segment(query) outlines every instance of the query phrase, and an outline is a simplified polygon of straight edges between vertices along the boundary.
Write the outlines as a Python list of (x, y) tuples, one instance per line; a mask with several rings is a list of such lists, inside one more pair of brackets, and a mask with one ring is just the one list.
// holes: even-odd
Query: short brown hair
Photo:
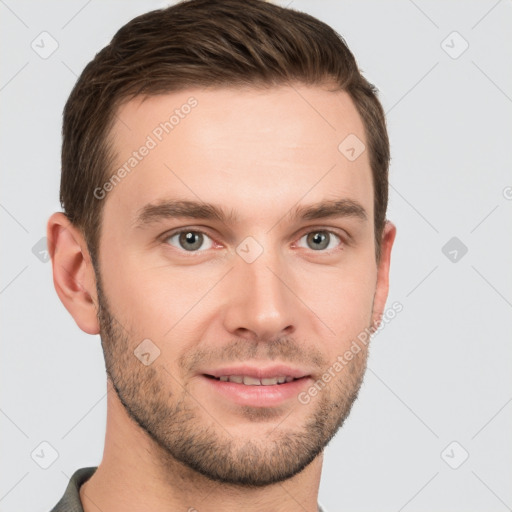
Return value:
[(377, 89), (360, 74), (356, 61), (342, 37), (326, 24), (307, 14), (260, 0), (187, 0), (164, 9), (149, 12), (133, 19), (117, 32), (108, 46), (101, 50), (85, 68), (74, 87), (64, 109), (60, 202), (68, 219), (83, 232), (92, 260), (96, 261), (101, 225), (102, 202), (93, 193), (112, 172), (112, 165), (115, 157), (109, 135), (120, 104), (138, 95), (153, 95), (183, 90), (189, 87), (256, 86), (268, 87), (296, 83), (310, 85), (335, 84), (335, 90), (344, 90), (350, 95), (364, 123), (373, 179), (376, 260), (380, 260), (380, 249), (388, 198), (389, 143), (383, 109), (377, 97)]

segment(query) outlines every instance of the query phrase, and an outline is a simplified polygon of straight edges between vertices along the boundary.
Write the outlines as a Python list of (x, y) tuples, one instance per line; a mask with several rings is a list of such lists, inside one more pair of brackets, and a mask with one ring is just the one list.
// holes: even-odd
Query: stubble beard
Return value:
[[(261, 487), (284, 481), (300, 473), (319, 455), (341, 427), (348, 416), (361, 386), (366, 368), (367, 350), (361, 350), (343, 370), (343, 374), (326, 385), (310, 402), (311, 413), (302, 425), (290, 425), (282, 413), (274, 419), (276, 409), (245, 407), (240, 411), (245, 421), (251, 419), (263, 425), (260, 438), (235, 437), (223, 425), (222, 417), (214, 418), (201, 405), (201, 397), (191, 397), (186, 382), (183, 388), (158, 358), (149, 366), (142, 365), (132, 352), (135, 344), (112, 313), (97, 275), (100, 332), (107, 375), (121, 403), (129, 416), (156, 445), (159, 462), (165, 467), (176, 468), (176, 461), (213, 481), (240, 487)], [(295, 407), (306, 407), (297, 400)]]

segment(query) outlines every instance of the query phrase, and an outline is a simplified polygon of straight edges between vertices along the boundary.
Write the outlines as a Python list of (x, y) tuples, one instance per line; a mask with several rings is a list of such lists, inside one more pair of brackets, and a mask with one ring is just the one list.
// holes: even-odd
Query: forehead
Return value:
[(119, 177), (109, 189), (104, 214), (115, 210), (133, 223), (138, 212), (145, 205), (171, 199), (197, 200), (225, 205), (241, 219), (251, 219), (256, 211), (261, 221), (268, 214), (270, 223), (279, 210), (286, 210), (299, 203), (308, 204), (327, 199), (348, 198), (363, 204), (369, 216), (373, 218), (373, 189), (364, 126), (351, 97), (344, 91), (332, 92), (325, 88), (294, 85), (260, 89), (242, 88), (193, 89), (151, 97), (133, 99), (120, 107), (111, 134), (116, 160), (108, 175)]

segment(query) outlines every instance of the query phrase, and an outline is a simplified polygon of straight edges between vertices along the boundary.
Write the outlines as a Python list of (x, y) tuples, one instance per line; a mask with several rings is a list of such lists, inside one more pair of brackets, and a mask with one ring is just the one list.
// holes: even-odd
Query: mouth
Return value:
[(299, 393), (312, 384), (313, 380), (311, 374), (305, 371), (283, 365), (279, 365), (269, 368), (258, 368), (244, 365), (230, 368), (224, 367), (217, 370), (211, 370), (201, 374), (202, 390), (214, 401), (219, 400), (240, 406), (263, 407), (276, 407), (297, 399)]
[(206, 377), (217, 380), (223, 382), (230, 382), (238, 384), (242, 384), (248, 386), (267, 386), (280, 385), (292, 382), (292, 381), (302, 379), (290, 376), (285, 376), (287, 375), (280, 376), (261, 378), (245, 375), (222, 375), (218, 377), (211, 375), (205, 374)]

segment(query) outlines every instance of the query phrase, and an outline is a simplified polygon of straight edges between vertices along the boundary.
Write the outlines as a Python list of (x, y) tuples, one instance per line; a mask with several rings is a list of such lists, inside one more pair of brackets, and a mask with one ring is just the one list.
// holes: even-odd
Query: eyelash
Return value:
[[(313, 253), (326, 254), (331, 254), (340, 250), (345, 246), (348, 245), (346, 238), (331, 229), (321, 228), (316, 228), (302, 233), (298, 240), (299, 240), (312, 233), (327, 233), (334, 236), (339, 239), (339, 247), (328, 250), (317, 250), (310, 249)], [(161, 241), (166, 242), (171, 238), (184, 233), (190, 233), (201, 234), (211, 239), (213, 244), (218, 244), (208, 233), (200, 229), (189, 228), (183, 229), (164, 234)], [(171, 245), (172, 248), (177, 250), (182, 253), (187, 254), (187, 257), (193, 257), (199, 255), (208, 251), (210, 249), (205, 249), (193, 251), (186, 251), (185, 249), (176, 247)]]

